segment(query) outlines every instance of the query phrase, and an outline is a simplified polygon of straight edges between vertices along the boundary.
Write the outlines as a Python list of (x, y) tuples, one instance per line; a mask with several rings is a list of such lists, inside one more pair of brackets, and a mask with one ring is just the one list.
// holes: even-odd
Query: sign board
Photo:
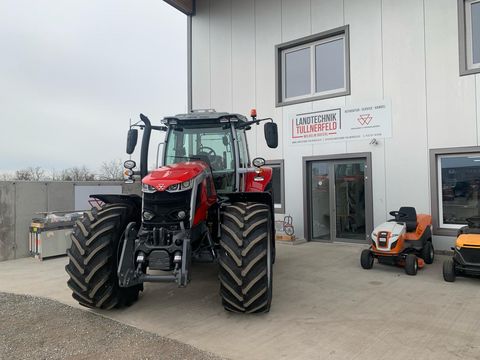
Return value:
[(391, 137), (391, 108), (388, 102), (382, 101), (370, 105), (354, 106), (347, 106), (307, 113), (297, 114), (288, 118), (289, 132), (289, 139), (291, 144), (302, 144), (321, 143)]

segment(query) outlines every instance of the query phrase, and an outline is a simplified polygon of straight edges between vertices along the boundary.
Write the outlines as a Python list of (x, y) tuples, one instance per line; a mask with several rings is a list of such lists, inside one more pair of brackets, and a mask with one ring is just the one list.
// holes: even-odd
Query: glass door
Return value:
[(335, 204), (335, 240), (359, 240), (364, 241), (366, 237), (365, 204), (365, 172), (366, 164), (365, 160), (357, 160), (353, 161), (335, 163), (334, 168), (335, 182), (334, 186)]
[(311, 216), (310, 227), (311, 236), (313, 240), (331, 240), (331, 220), (330, 197), (330, 164), (326, 162), (312, 162), (310, 165), (310, 177), (309, 181), (310, 187), (309, 191), (310, 193), (310, 212)]
[(366, 170), (367, 164), (364, 158), (358, 159), (342, 160), (312, 161), (308, 163), (308, 198), (310, 239), (316, 241), (332, 241), (365, 242), (367, 228), (366, 223)]

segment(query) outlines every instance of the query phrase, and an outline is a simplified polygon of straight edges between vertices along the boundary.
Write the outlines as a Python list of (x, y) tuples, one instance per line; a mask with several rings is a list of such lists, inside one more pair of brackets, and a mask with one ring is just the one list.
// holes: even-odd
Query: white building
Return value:
[[(277, 199), (279, 215), (292, 214), (297, 236), (311, 240), (334, 241), (365, 241), (373, 226), (386, 220), (388, 212), (404, 205), (416, 207), (418, 213), (432, 213), (434, 226), (434, 244), (437, 250), (450, 249), (457, 229), (467, 217), (479, 214), (480, 183), (479, 108), (480, 102), (480, 0), (279, 0), (216, 0), (172, 1), (168, 2), (189, 14), (190, 79), (189, 104), (192, 109), (206, 108), (246, 114), (255, 107), (260, 117), (273, 117), (279, 126), (280, 146), (276, 149), (266, 148), (262, 126), (254, 126), (249, 135), (250, 155), (265, 157), (282, 170), (277, 172)], [(366, 137), (343, 140), (328, 133), (329, 127), (307, 127), (315, 141), (293, 144), (295, 119), (335, 113), (346, 116), (351, 108), (360, 110), (351, 121), (359, 120), (358, 128), (380, 122), (383, 129), (376, 134), (364, 129)], [(380, 104), (387, 105), (377, 115), (368, 108)], [(349, 136), (355, 133), (343, 125), (342, 134)]]

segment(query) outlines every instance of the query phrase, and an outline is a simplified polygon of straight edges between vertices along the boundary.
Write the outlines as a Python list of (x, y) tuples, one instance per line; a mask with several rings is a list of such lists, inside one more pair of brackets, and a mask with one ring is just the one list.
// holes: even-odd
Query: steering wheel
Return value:
[(403, 212), (397, 211), (391, 211), (389, 214), (394, 217), (396, 221), (400, 221), (408, 216), (409, 215)]
[(203, 152), (207, 154), (210, 157), (216, 156), (216, 152), (212, 148), (205, 146), (201, 146), (199, 150), (199, 152)]
[(476, 216), (474, 217), (470, 217), (466, 219), (467, 223), (470, 228), (480, 228), (480, 216)]

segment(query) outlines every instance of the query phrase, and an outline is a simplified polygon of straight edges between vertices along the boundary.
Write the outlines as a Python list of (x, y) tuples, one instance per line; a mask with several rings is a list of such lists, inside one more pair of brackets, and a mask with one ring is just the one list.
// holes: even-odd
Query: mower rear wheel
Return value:
[(427, 264), (432, 264), (434, 260), (434, 249), (431, 240), (428, 240), (425, 245), (421, 252), (421, 257), (425, 262)]
[(361, 265), (363, 269), (371, 269), (373, 266), (374, 262), (374, 258), (372, 253), (371, 250), (367, 249), (364, 249), (361, 254)]
[(271, 230), (272, 224), (272, 216), (269, 206), (261, 203), (249, 202), (238, 202), (225, 207), (223, 214), (222, 233), (220, 243), (221, 250), (219, 257), (220, 270), (219, 274), (220, 282), (220, 292), (224, 308), (228, 311), (244, 313), (260, 313), (269, 311), (272, 297), (272, 263), (273, 252), (272, 239), (273, 235)]
[(454, 282), (456, 279), (456, 275), (454, 259), (450, 258), (443, 262), (443, 276), (445, 281), (450, 282)]
[(109, 309), (116, 307), (128, 306), (137, 300), (141, 285), (128, 288), (121, 288), (118, 283), (117, 270), (121, 239), (124, 231), (129, 222), (135, 221), (137, 216), (134, 207), (124, 204), (107, 204), (93, 208), (84, 214), (83, 218), (75, 223), (71, 236), (72, 242), (71, 247), (66, 251), (70, 262), (64, 267), (69, 276), (67, 284), (72, 291), (72, 297), (84, 306), (92, 308)]
[(408, 254), (406, 257), (405, 262), (405, 270), (406, 274), (411, 275), (416, 275), (418, 270), (418, 260), (416, 255), (412, 254)]

